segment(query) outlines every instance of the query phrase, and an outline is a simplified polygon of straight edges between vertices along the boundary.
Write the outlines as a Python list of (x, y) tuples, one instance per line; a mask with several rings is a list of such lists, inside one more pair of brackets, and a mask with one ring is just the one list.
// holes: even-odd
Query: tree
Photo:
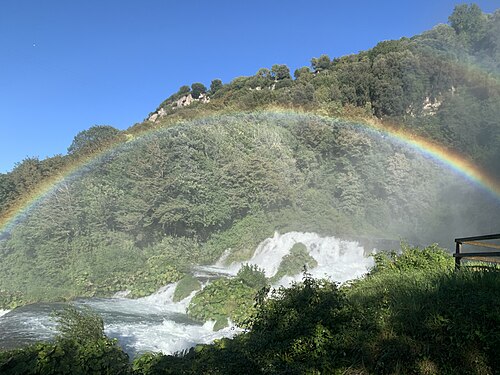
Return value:
[(180, 87), (177, 94), (181, 96), (189, 94), (191, 90), (189, 86), (188, 85), (184, 85)]
[(455, 6), (453, 13), (449, 17), (449, 22), (458, 35), (461, 35), (466, 43), (471, 44), (478, 42), (485, 33), (484, 27), (486, 19), (478, 5), (474, 4), (469, 5), (465, 4)]
[(99, 340), (105, 338), (104, 331), (104, 324), (102, 318), (92, 310), (88, 309), (81, 311), (72, 306), (67, 306), (61, 311), (53, 313), (58, 325), (58, 330), (60, 333), (59, 339), (74, 340), (79, 344), (83, 344), (89, 342), (94, 342)]
[(16, 195), (15, 186), (9, 174), (4, 174), (0, 173), (0, 212), (7, 207), (8, 204), (13, 198)]
[(309, 68), (307, 67), (301, 67), (303, 68), (296, 69), (294, 73), (294, 75), (295, 79), (300, 80), (309, 80), (313, 76)]
[(276, 64), (272, 66), (271, 71), (272, 77), (276, 80), (290, 79), (291, 77), (289, 68), (285, 65), (281, 64)]
[(260, 68), (256, 74), (257, 77), (267, 79), (271, 78), (271, 71), (269, 69), (265, 68)]
[(219, 79), (215, 79), (211, 81), (210, 89), (210, 93), (213, 94), (223, 87), (223, 84), (221, 80)]
[(99, 151), (112, 144), (120, 140), (120, 131), (112, 126), (104, 125), (95, 125), (88, 129), (80, 132), (76, 135), (72, 143), (68, 148), (68, 154), (90, 154)]
[(194, 99), (198, 99), (202, 93), (203, 94), (206, 93), (207, 89), (202, 83), (193, 83), (191, 86), (191, 94)]
[(316, 71), (321, 71), (329, 68), (331, 61), (328, 55), (324, 54), (317, 58), (312, 58), (311, 61), (311, 65), (315, 72)]
[(21, 193), (29, 191), (32, 189), (36, 188), (38, 183), (44, 178), (43, 173), (42, 164), (38, 158), (39, 157), (26, 157), (22, 162), (16, 163), (14, 168), (9, 175), (12, 182), (14, 186), (15, 191)]

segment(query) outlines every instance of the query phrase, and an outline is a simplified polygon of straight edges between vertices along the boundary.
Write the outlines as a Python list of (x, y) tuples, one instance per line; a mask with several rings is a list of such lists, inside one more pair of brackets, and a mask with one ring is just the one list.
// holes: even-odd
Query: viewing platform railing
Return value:
[[(455, 247), (456, 251), (453, 255), (455, 258), (455, 269), (459, 270), (461, 266), (461, 258), (467, 258), (473, 260), (497, 263), (500, 263), (500, 243), (482, 242), (485, 241), (500, 240), (500, 234), (492, 234), (490, 235), (486, 235), (470, 237), (460, 238), (455, 238)], [(462, 248), (462, 245), (469, 245), (492, 249), (496, 249), (498, 251), (474, 252), (461, 252)]]

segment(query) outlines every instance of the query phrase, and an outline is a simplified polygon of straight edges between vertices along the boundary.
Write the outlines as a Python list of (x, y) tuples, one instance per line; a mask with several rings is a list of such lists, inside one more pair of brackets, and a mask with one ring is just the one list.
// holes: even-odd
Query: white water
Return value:
[(188, 349), (198, 344), (207, 344), (218, 338), (231, 337), (239, 331), (232, 326), (216, 332), (212, 331), (215, 322), (207, 322), (201, 325), (189, 320), (185, 315), (186, 310), (195, 292), (180, 302), (173, 302), (173, 296), (177, 283), (173, 283), (161, 288), (155, 293), (147, 297), (136, 299), (117, 298), (110, 305), (109, 300), (102, 300), (100, 304), (93, 301), (89, 303), (90, 307), (97, 309), (102, 315), (106, 310), (112, 316), (117, 310), (124, 314), (128, 314), (132, 317), (145, 317), (146, 319), (137, 318), (128, 320), (122, 319), (114, 321), (110, 318), (105, 326), (105, 333), (112, 338), (117, 338), (122, 347), (131, 354), (149, 351), (170, 354)]
[[(364, 249), (357, 242), (342, 240), (332, 237), (322, 237), (315, 233), (291, 232), (280, 234), (275, 232), (274, 236), (265, 240), (259, 244), (252, 257), (249, 261), (238, 262), (225, 266), (223, 262), (227, 257), (226, 253), (214, 266), (199, 267), (200, 271), (214, 272), (231, 275), (236, 275), (243, 264), (251, 264), (263, 269), (267, 277), (271, 277), (276, 274), (283, 257), (289, 253), (294, 244), (301, 243), (305, 245), (309, 253), (317, 262), (317, 267), (307, 270), (313, 277), (318, 278), (326, 277), (333, 281), (342, 283), (362, 276), (374, 265), (373, 258), (364, 256)], [(288, 286), (294, 281), (301, 281), (302, 273), (282, 278), (275, 286)]]
[(0, 309), (0, 317), (6, 314), (12, 310), (8, 310)]
[[(126, 352), (133, 356), (146, 351), (161, 352), (169, 354), (185, 350), (199, 343), (209, 343), (218, 338), (233, 336), (241, 331), (233, 326), (216, 332), (212, 330), (214, 322), (199, 324), (189, 319), (185, 313), (187, 307), (195, 292), (180, 302), (172, 302), (176, 283), (161, 287), (156, 293), (146, 297), (137, 299), (127, 299), (124, 292), (117, 293), (113, 298), (97, 298), (77, 300), (73, 303), (78, 306), (89, 306), (103, 317), (105, 324), (105, 331), (108, 336), (117, 339)], [(199, 277), (211, 277), (219, 275), (235, 275), (244, 263), (254, 264), (265, 271), (267, 277), (272, 277), (277, 271), (283, 257), (288, 254), (294, 243), (301, 242), (306, 246), (310, 254), (317, 262), (318, 266), (307, 271), (315, 277), (328, 277), (333, 281), (343, 282), (364, 275), (373, 264), (372, 258), (364, 257), (364, 250), (356, 242), (339, 240), (333, 237), (322, 237), (314, 233), (289, 232), (281, 235), (277, 233), (260, 244), (250, 260), (225, 266), (223, 261), (229, 255), (227, 251), (215, 265), (206, 267), (198, 267), (193, 274)], [(38, 340), (48, 340), (56, 334), (55, 324), (49, 314), (53, 309), (62, 308), (60, 304), (38, 304), (16, 309), (9, 314), (4, 310), (0, 310), (0, 346), (13, 346)], [(303, 277), (299, 274), (282, 278), (275, 286), (286, 285)]]

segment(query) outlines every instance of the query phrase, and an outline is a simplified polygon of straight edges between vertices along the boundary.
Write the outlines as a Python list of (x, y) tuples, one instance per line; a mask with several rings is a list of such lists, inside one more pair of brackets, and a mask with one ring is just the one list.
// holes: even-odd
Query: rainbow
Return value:
[(361, 127), (370, 129), (378, 134), (383, 135), (405, 146), (409, 147), (420, 154), (429, 157), (441, 165), (470, 181), (490, 194), (496, 199), (500, 201), (500, 181), (490, 176), (480, 168), (463, 156), (436, 143), (419, 136), (403, 130), (398, 127), (392, 127), (374, 120), (360, 122), (354, 123)]
[(436, 143), (422, 137), (403, 130), (399, 127), (393, 127), (372, 119), (354, 123), (362, 128), (369, 129), (374, 132), (387, 137), (392, 140), (402, 145), (410, 148), (422, 155), (429, 157), (442, 166), (462, 176), (467, 180), (492, 195), (494, 199), (500, 201), (500, 181), (490, 176), (480, 168), (463, 156)]
[(107, 149), (86, 158), (82, 158), (75, 162), (63, 168), (56, 174), (42, 183), (36, 188), (10, 208), (0, 218), (0, 233), (9, 231), (20, 221), (25, 217), (34, 209), (35, 209), (44, 198), (48, 197), (57, 192), (57, 189), (65, 182), (67, 182), (77, 176), (80, 171), (102, 156), (111, 151), (111, 149)]
[[(249, 114), (254, 113), (262, 115), (313, 116), (328, 121), (344, 121), (361, 129), (369, 130), (376, 135), (385, 137), (411, 149), (424, 156), (429, 157), (444, 167), (460, 175), (465, 179), (492, 195), (494, 199), (500, 202), (500, 182), (493, 178), (462, 156), (420, 136), (402, 130), (396, 127), (392, 127), (375, 120), (363, 120), (339, 119), (316, 113), (279, 108), (272, 108), (255, 112), (232, 112), (224, 113), (225, 116), (234, 116), (240, 114)], [(89, 157), (80, 159), (62, 170), (55, 176), (49, 179), (42, 184), (0, 217), (0, 233), (9, 231), (35, 208), (45, 198), (57, 192), (58, 187), (63, 183), (76, 178), (83, 169), (92, 165), (92, 163), (111, 152), (123, 143), (111, 145), (111, 146)], [(165, 128), (156, 128), (142, 132), (137, 138), (128, 134), (128, 142), (142, 139), (148, 135), (165, 130)], [(219, 115), (213, 115), (205, 118), (215, 117)], [(183, 121), (176, 125), (187, 123)]]

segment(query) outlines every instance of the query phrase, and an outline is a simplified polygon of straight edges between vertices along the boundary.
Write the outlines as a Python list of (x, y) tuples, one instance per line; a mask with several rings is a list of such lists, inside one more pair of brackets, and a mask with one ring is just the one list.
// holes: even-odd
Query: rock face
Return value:
[[(210, 97), (206, 93), (202, 93), (196, 100), (191, 94), (185, 95), (180, 98), (176, 101), (170, 103), (172, 109), (175, 109), (188, 106), (195, 102), (199, 102), (205, 104), (210, 102)], [(162, 107), (157, 111), (153, 113), (148, 117), (147, 121), (156, 122), (160, 118), (166, 116), (166, 110)]]
[[(418, 114), (425, 116), (432, 116), (436, 114), (443, 101), (437, 98), (432, 98), (427, 95), (421, 105), (421, 110), (415, 110), (415, 106), (411, 105), (406, 109), (406, 113), (411, 116), (415, 118)], [(438, 95), (441, 97), (441, 94)], [(452, 93), (453, 95), (453, 90)]]
[(443, 102), (437, 99), (432, 100), (428, 97), (426, 97), (423, 103), (422, 110), (422, 111), (424, 115), (435, 115), (437, 112), (442, 103)]
[(210, 102), (210, 98), (204, 93), (203, 93), (201, 94), (200, 94), (199, 98), (195, 98), (190, 94), (184, 96), (177, 100), (176, 102), (172, 103), (172, 108), (174, 109), (176, 108), (188, 106), (197, 101), (205, 104), (206, 103)]

